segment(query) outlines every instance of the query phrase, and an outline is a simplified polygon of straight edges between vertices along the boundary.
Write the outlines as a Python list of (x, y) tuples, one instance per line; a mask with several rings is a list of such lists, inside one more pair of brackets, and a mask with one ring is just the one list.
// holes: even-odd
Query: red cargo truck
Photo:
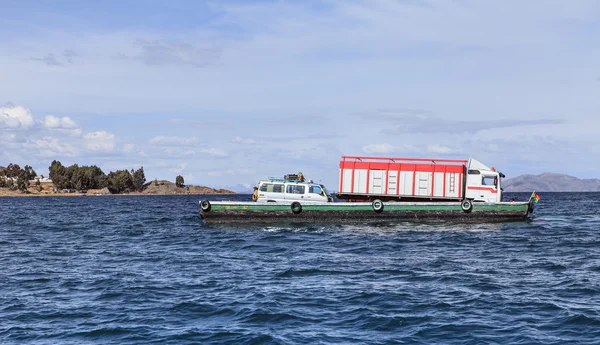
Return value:
[(340, 162), (339, 183), (339, 191), (336, 197), (349, 201), (371, 201), (377, 199), (384, 201), (443, 201), (468, 200), (488, 202), (500, 202), (502, 198), (501, 179), (504, 175), (474, 159), (460, 160), (420, 158), (401, 158), (357, 156), (343, 156)]

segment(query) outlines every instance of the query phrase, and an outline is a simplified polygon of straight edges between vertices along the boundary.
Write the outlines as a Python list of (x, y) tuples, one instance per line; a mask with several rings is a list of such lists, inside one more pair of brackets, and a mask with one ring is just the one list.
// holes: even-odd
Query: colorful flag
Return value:
[(532, 194), (531, 199), (537, 204), (539, 202), (540, 198), (538, 194), (534, 191)]

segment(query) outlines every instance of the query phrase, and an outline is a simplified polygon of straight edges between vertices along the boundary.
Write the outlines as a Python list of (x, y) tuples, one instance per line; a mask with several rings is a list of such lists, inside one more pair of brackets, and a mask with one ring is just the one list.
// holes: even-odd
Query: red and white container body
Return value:
[[(368, 200), (376, 198), (382, 198), (386, 200), (411, 199), (452, 200), (461, 200), (468, 197), (465, 193), (468, 173), (471, 160), (458, 160), (418, 158), (399, 158), (355, 156), (343, 156), (340, 162), (339, 183), (338, 197), (349, 200)], [(485, 201), (496, 201), (497, 195), (483, 195), (471, 199)], [(470, 183), (479, 185), (476, 178), (471, 178)], [(478, 167), (486, 167), (477, 161), (471, 161), (479, 163)], [(495, 189), (500, 188), (497, 183)]]

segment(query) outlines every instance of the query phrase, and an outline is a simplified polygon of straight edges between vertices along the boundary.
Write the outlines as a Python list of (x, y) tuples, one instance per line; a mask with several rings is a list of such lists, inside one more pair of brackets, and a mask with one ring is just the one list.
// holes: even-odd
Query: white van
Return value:
[(258, 191), (258, 201), (290, 203), (296, 201), (303, 203), (330, 202), (332, 198), (323, 185), (314, 183), (312, 181), (302, 182), (291, 181), (283, 179), (272, 178), (267, 180), (263, 180), (259, 182)]

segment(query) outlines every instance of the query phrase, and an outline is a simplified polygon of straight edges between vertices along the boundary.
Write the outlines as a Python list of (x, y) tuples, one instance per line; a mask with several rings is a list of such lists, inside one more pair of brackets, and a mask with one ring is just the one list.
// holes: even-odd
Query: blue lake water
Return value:
[[(205, 225), (199, 217), (199, 196), (130, 196), (0, 198), (0, 344), (461, 344), (600, 344), (600, 193), (539, 193), (541, 197), (531, 221), (493, 224), (448, 224), (402, 223), (391, 226), (343, 225), (280, 227)], [(249, 195), (210, 197), (212, 199), (250, 199)], [(507, 198), (527, 199), (529, 194), (507, 194)]]

